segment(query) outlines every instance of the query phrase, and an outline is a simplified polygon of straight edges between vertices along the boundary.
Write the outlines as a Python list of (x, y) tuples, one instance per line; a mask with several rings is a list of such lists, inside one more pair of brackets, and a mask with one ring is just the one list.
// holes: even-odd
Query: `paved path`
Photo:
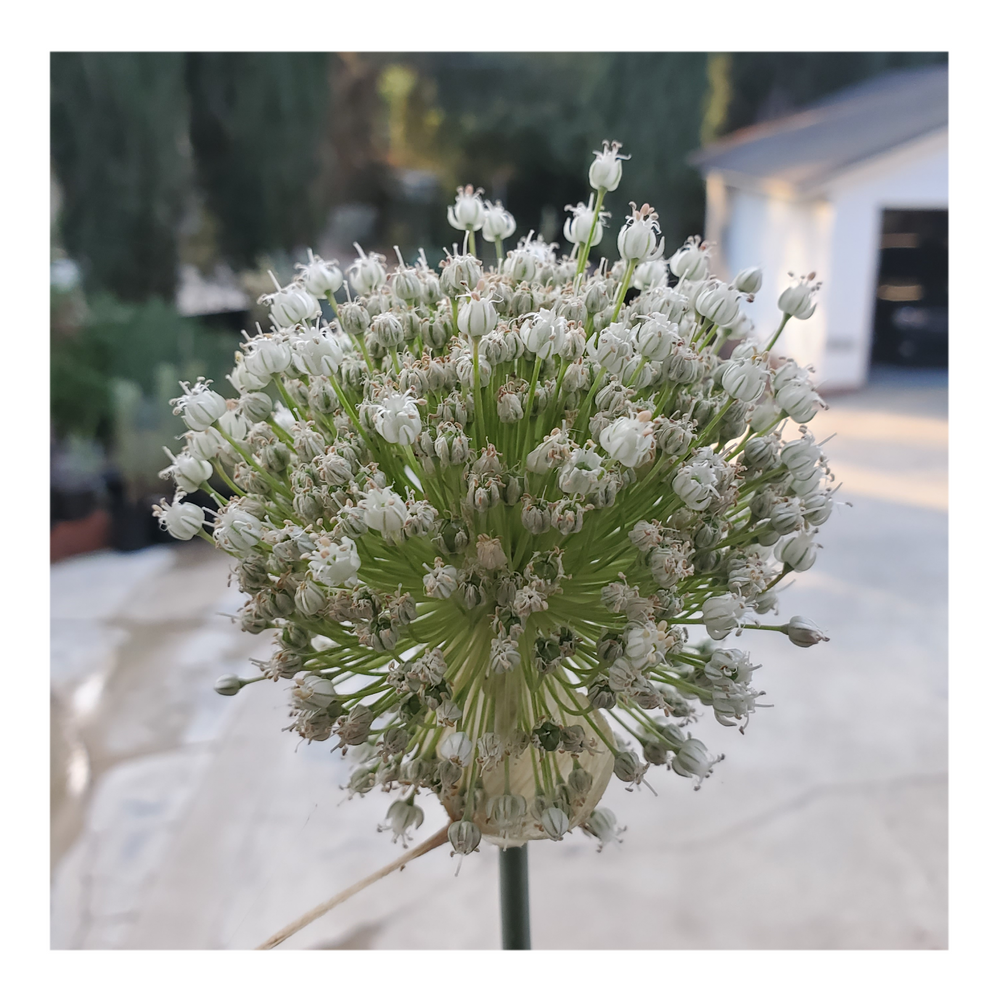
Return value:
[[(533, 937), (536, 948), (943, 948), (947, 946), (946, 622), (947, 602), (946, 387), (940, 376), (883, 374), (864, 392), (839, 397), (814, 422), (818, 438), (839, 431), (826, 448), (852, 507), (839, 508), (823, 530), (820, 559), (786, 594), (782, 611), (812, 617), (832, 634), (832, 642), (801, 651), (776, 634), (744, 635), (763, 668), (757, 675), (775, 708), (758, 712), (744, 736), (704, 719), (699, 735), (728, 757), (696, 795), (687, 781), (658, 770), (652, 780), (659, 796), (614, 784), (605, 800), (628, 828), (624, 842), (601, 853), (582, 835), (530, 846)], [(301, 745), (287, 733), (286, 685), (257, 684), (232, 700), (213, 694), (216, 675), (246, 669), (247, 657), (263, 655), (268, 640), (241, 634), (220, 612), (233, 612), (241, 597), (226, 585), (229, 560), (193, 542), (132, 554), (99, 553), (53, 566), (53, 946), (57, 948), (249, 948), (312, 906), (397, 856), (401, 848), (375, 829), (391, 799), (378, 793), (348, 802), (342, 788), (352, 765), (323, 745)], [(461, 865), (440, 849), (374, 886), (295, 936), (284, 948), (495, 948), (499, 940), (496, 849), (485, 848)], [(424, 796), (427, 836), (445, 822), (442, 810)]]

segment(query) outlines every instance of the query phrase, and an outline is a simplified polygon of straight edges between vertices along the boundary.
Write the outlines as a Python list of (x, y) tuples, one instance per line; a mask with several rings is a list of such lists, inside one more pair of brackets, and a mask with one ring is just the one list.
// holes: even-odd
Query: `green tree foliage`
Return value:
[(171, 53), (53, 53), (51, 57), (51, 152), (63, 195), (60, 227), (66, 251), (80, 263), (87, 289), (108, 289), (127, 301), (140, 301), (152, 295), (171, 298), (176, 285), (177, 229), (187, 177), (184, 149), (187, 124), (182, 55)]
[(324, 53), (194, 53), (186, 55), (185, 72), (191, 106), (190, 131), (198, 178), (209, 208), (219, 221), (221, 250), (235, 265), (251, 266), (259, 255), (278, 248), (289, 249), (312, 242), (322, 226), (326, 206), (322, 184), (329, 109), (329, 56)]

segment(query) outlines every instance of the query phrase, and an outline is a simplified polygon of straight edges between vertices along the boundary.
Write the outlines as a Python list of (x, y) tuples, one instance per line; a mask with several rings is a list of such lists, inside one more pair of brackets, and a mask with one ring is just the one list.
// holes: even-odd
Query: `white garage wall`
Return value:
[(948, 209), (947, 130), (941, 131), (840, 175), (826, 191), (833, 207), (834, 217), (830, 255), (829, 322), (824, 372), (830, 385), (846, 388), (861, 386), (866, 379), (873, 329), (882, 216), (884, 209)]
[(816, 381), (827, 388), (855, 388), (865, 383), (872, 335), (882, 212), (886, 208), (947, 208), (947, 130), (942, 130), (849, 169), (817, 189), (804, 193), (756, 179), (738, 179), (713, 170), (706, 178), (706, 238), (718, 245), (713, 260), (713, 272), (729, 281), (739, 269), (759, 263), (765, 270), (764, 286), (747, 309), (763, 337), (767, 337), (781, 319), (776, 300), (789, 283), (788, 272), (801, 275), (814, 271), (823, 284), (815, 314), (805, 323), (791, 320), (777, 347), (816, 369)]

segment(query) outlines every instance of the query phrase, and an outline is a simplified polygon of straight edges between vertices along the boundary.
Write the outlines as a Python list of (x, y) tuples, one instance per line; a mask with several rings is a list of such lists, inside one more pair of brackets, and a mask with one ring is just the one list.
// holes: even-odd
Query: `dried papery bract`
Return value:
[[(634, 205), (618, 235), (619, 262), (591, 269), (588, 250), (604, 236), (603, 198), (621, 184), (624, 158), (617, 143), (605, 143), (588, 175), (597, 196), (570, 209), (563, 234), (574, 248), (568, 257), (530, 232), (505, 254), (501, 244), (517, 230), (510, 212), (471, 187), (460, 187), (448, 221), (465, 235), (433, 270), (424, 255), (387, 272), (384, 256), (361, 249), (347, 270), (311, 255), (294, 281), (265, 297), (275, 327), (247, 338), (230, 379), (239, 397), (228, 401), (205, 382), (185, 386), (174, 404), (189, 428), (181, 453), (170, 456), (177, 496), (155, 512), (175, 538), (206, 537), (239, 561), (234, 576), (248, 599), (237, 620), (249, 632), (273, 631), (276, 647), (257, 678), (221, 677), (216, 690), (230, 696), (261, 678), (291, 680), (291, 732), (354, 756), (350, 794), (399, 790), (382, 827), (404, 842), (424, 819), (416, 795), (436, 794), (453, 820), (448, 839), (458, 855), (474, 852), (484, 837), (505, 847), (584, 830), (606, 846), (622, 832), (600, 801), (613, 777), (641, 790), (650, 767), (664, 767), (701, 785), (720, 761), (689, 729), (701, 713), (742, 730), (761, 703), (748, 651), (718, 643), (759, 627), (781, 632), (804, 648), (828, 638), (810, 619), (764, 626), (759, 616), (777, 611), (776, 583), (816, 561), (816, 532), (834, 507), (826, 457), (804, 425), (823, 404), (805, 368), (771, 361), (769, 349), (787, 321), (811, 315), (818, 286), (810, 275), (781, 294), (782, 323), (769, 342), (756, 340), (744, 304), (762, 285), (758, 267), (741, 271), (731, 285), (710, 276), (710, 248), (697, 236), (666, 257), (654, 208)], [(183, 495), (208, 488), (221, 505), (213, 520)], [(472, 251), (475, 232), (496, 245), (496, 264), (488, 267)], [(320, 299), (337, 306), (329, 320), (320, 317)], [(726, 340), (743, 341), (721, 361)]]

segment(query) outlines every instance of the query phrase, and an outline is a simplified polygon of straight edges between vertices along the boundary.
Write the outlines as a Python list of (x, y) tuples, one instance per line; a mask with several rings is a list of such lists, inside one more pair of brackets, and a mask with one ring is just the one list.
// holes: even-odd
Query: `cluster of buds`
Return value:
[[(460, 855), (476, 850), (483, 837), (504, 845), (565, 836), (577, 827), (607, 844), (621, 832), (600, 800), (613, 777), (638, 789), (649, 767), (663, 766), (699, 785), (719, 761), (688, 728), (705, 705), (721, 724), (745, 726), (759, 699), (748, 652), (715, 643), (754, 627), (782, 631), (799, 647), (827, 638), (806, 618), (765, 626), (757, 617), (777, 610), (776, 583), (814, 563), (817, 531), (834, 507), (826, 457), (805, 426), (822, 404), (804, 368), (771, 358), (773, 342), (758, 341), (743, 305), (762, 286), (759, 268), (747, 269), (728, 285), (710, 274), (710, 247), (694, 236), (667, 258), (653, 208), (633, 205), (618, 236), (618, 263), (588, 259), (610, 218), (601, 206), (623, 179), (620, 146), (606, 143), (589, 170), (595, 196), (571, 209), (565, 227), (569, 256), (529, 234), (504, 253), (517, 224), (509, 212), (471, 187), (460, 188), (448, 221), (465, 235), (434, 270), (424, 256), (387, 272), (383, 256), (361, 250), (347, 271), (311, 255), (295, 280), (266, 297), (274, 328), (246, 338), (230, 377), (231, 399), (201, 380), (173, 402), (189, 431), (167, 470), (178, 495), (155, 512), (175, 538), (205, 537), (238, 561), (234, 574), (247, 599), (238, 619), (245, 631), (273, 631), (276, 647), (256, 678), (221, 678), (217, 690), (230, 696), (260, 678), (291, 680), (292, 732), (353, 754), (350, 793), (400, 789), (384, 827), (403, 840), (424, 819), (416, 795), (437, 795), (452, 818), (450, 842)], [(816, 286), (810, 277), (782, 294), (783, 323), (810, 315)], [(488, 268), (474, 253), (475, 232), (495, 245), (498, 264)], [(213, 515), (183, 497), (202, 488), (220, 505)]]

